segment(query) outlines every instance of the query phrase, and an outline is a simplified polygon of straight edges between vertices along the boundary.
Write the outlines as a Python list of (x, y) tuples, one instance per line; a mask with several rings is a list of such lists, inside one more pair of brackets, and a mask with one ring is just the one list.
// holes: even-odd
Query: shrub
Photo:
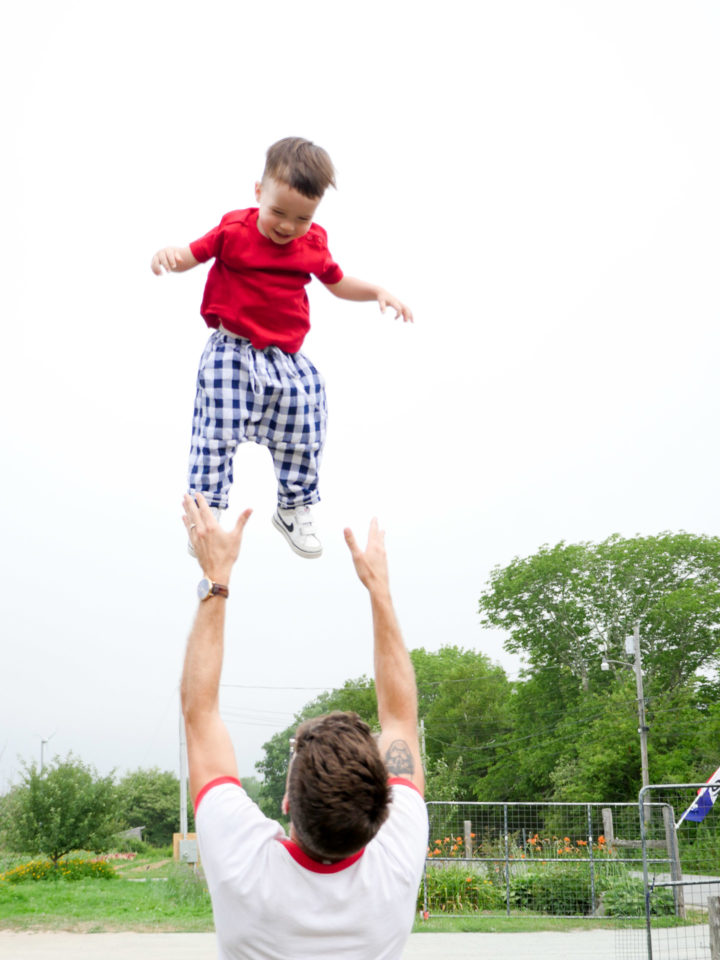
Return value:
[[(433, 912), (462, 913), (499, 910), (504, 904), (504, 890), (483, 873), (464, 867), (451, 865), (445, 866), (427, 867), (426, 877), (428, 905)], [(424, 902), (424, 888), (421, 884), (418, 895), (418, 910), (422, 910)]]
[(147, 854), (152, 850), (151, 846), (147, 843), (134, 837), (119, 837), (114, 840), (113, 846), (116, 851), (123, 853), (130, 852), (136, 854)]
[(18, 883), (30, 881), (58, 881), (63, 880), (74, 881), (84, 879), (116, 879), (117, 875), (113, 867), (103, 860), (66, 859), (62, 858), (55, 863), (50, 860), (34, 860), (17, 866), (0, 875), (0, 880), (12, 883)]
[[(643, 881), (638, 878), (626, 876), (609, 879), (604, 886), (602, 898), (604, 911), (607, 915), (628, 917), (645, 915), (645, 898)], [(669, 889), (660, 888), (653, 891), (650, 898), (650, 910), (652, 915), (672, 915), (675, 911), (675, 906), (673, 894)]]
[(590, 878), (587, 868), (583, 865), (546, 864), (541, 868), (533, 868), (513, 873), (510, 882), (510, 902), (517, 908), (555, 915), (584, 915), (593, 913), (594, 906), (592, 902)]

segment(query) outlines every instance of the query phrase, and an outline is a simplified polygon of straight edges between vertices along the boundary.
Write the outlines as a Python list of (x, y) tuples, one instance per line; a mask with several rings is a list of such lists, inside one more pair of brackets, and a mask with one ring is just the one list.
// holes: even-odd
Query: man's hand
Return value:
[(199, 263), (192, 254), (189, 247), (182, 248), (175, 246), (169, 246), (158, 251), (153, 257), (151, 263), (151, 268), (153, 273), (158, 276), (164, 272), (182, 272), (195, 266)]
[(232, 531), (226, 531), (221, 528), (210, 509), (202, 493), (195, 493), (195, 500), (190, 494), (185, 494), (183, 501), (185, 513), (183, 520), (200, 565), (205, 575), (214, 581), (227, 585), (234, 564), (239, 554), (244, 528), (253, 510), (247, 509), (241, 513)]
[(358, 577), (372, 595), (383, 593), (389, 595), (389, 577), (386, 553), (384, 543), (385, 533), (379, 529), (377, 518), (373, 518), (370, 524), (367, 546), (364, 553), (360, 548), (350, 528), (344, 530), (345, 539), (350, 551)]

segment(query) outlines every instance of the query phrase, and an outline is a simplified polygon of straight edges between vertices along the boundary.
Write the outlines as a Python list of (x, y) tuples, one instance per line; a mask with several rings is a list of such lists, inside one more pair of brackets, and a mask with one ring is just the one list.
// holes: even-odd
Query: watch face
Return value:
[(202, 600), (207, 598), (210, 593), (212, 586), (212, 582), (207, 578), (203, 578), (199, 583), (197, 589), (198, 598)]

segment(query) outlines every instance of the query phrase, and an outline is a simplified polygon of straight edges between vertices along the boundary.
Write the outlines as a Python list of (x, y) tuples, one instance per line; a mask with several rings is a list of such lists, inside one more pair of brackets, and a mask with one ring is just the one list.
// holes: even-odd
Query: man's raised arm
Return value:
[(345, 529), (345, 537), (359, 578), (369, 591), (372, 611), (374, 635), (374, 659), (376, 690), (381, 733), (379, 744), (381, 753), (391, 776), (411, 780), (422, 793), (424, 789), (424, 774), (421, 762), (417, 728), (417, 693), (414, 670), (402, 637), (390, 594), (387, 560), (384, 544), (384, 532), (379, 530), (377, 520), (373, 519), (370, 526), (367, 546), (364, 553), (359, 547), (351, 530)]
[(183, 520), (205, 578), (201, 583), (207, 598), (200, 600), (195, 622), (188, 640), (181, 685), (181, 699), (186, 732), (191, 797), (194, 803), (198, 794), (207, 783), (220, 777), (238, 777), (233, 744), (219, 711), (219, 686), (223, 660), (225, 608), (228, 587), (233, 566), (238, 556), (244, 528), (251, 513), (248, 509), (241, 514), (233, 530), (228, 532), (221, 529), (202, 495), (198, 493), (195, 500), (186, 494), (183, 502), (185, 513)]

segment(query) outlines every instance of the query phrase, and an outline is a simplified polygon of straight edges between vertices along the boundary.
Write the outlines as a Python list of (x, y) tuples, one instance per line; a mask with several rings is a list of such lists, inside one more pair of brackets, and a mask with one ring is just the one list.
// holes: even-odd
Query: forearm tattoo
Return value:
[(385, 763), (389, 773), (394, 776), (412, 776), (415, 771), (415, 766), (412, 754), (405, 740), (395, 740), (390, 745), (385, 755)]

